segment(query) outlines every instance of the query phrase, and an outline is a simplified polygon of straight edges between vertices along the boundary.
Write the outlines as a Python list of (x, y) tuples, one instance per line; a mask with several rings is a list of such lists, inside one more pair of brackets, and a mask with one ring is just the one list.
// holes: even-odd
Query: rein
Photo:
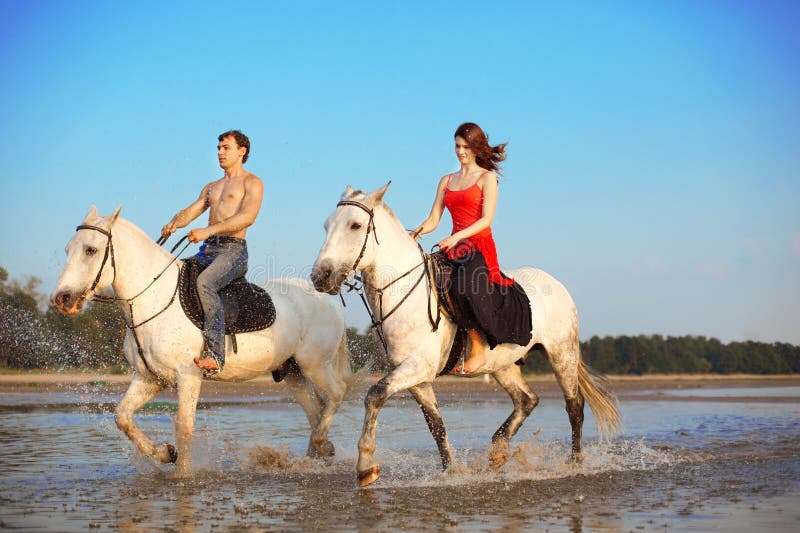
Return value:
[[(151, 369), (143, 353), (143, 349), (136, 333), (136, 329), (154, 319), (167, 310), (173, 303), (178, 291), (178, 282), (169, 301), (160, 311), (135, 325), (133, 321), (133, 301), (147, 291), (169, 268), (183, 253), (191, 243), (187, 242), (181, 250), (152, 280), (147, 286), (131, 298), (121, 298), (117, 296), (110, 297), (93, 294), (90, 300), (95, 300), (100, 303), (126, 302), (130, 317), (130, 324), (126, 321), (126, 327), (131, 330), (140, 356), (146, 367), (152, 374), (156, 375)], [(114, 274), (112, 285), (116, 279), (116, 268), (112, 236), (111, 232), (97, 226), (84, 224), (77, 226), (76, 231), (85, 230), (97, 231), (108, 237), (104, 257), (94, 281), (90, 288), (81, 294), (81, 298), (85, 298), (87, 294), (93, 293), (102, 275), (103, 270), (108, 259), (110, 257)], [(172, 249), (172, 253), (189, 235), (185, 235)], [(159, 239), (158, 244), (163, 245), (166, 239)]]
[[(348, 292), (357, 291), (371, 319), (371, 327), (376, 330), (386, 353), (388, 353), (388, 344), (382, 327), (386, 320), (401, 307), (425, 277), (428, 276), (427, 290), (428, 300), (427, 308), (429, 321), (432, 327), (432, 331), (437, 331), (441, 316), (441, 311), (437, 303), (437, 317), (433, 318), (430, 307), (432, 297), (431, 284), (432, 286), (431, 273), (429, 266), (429, 258), (417, 242), (422, 261), (401, 275), (382, 287), (370, 287), (378, 296), (378, 314), (373, 313), (366, 299), (364, 290), (367, 284), (364, 278), (355, 274), (354, 279), (361, 283), (360, 287), (357, 283), (343, 282), (348, 288)], [(424, 266), (423, 271), (406, 294), (402, 298), (388, 313), (383, 314), (383, 294), (385, 290), (409, 275), (420, 266)], [(337, 208), (341, 206), (355, 206), (365, 211), (370, 216), (364, 240), (361, 250), (350, 271), (355, 271), (365, 252), (371, 230), (374, 236), (376, 245), (380, 245), (374, 220), (374, 210), (360, 202), (351, 200), (344, 200), (337, 203)]]

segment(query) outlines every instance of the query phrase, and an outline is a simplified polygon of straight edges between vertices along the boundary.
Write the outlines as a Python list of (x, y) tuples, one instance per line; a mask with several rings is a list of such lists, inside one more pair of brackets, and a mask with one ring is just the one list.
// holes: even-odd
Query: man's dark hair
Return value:
[(239, 130), (229, 130), (219, 135), (218, 140), (221, 142), (225, 138), (230, 136), (234, 138), (238, 147), (245, 147), (246, 151), (243, 157), (243, 164), (247, 161), (250, 151), (250, 142), (248, 137), (243, 133)]

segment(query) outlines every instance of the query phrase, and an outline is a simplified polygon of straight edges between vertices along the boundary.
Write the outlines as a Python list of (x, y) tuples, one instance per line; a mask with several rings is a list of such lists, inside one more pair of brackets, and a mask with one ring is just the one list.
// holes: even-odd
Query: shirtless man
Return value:
[(217, 373), (223, 368), (225, 353), (225, 331), (223, 307), (218, 292), (232, 281), (246, 273), (248, 256), (245, 238), (247, 228), (253, 224), (261, 207), (263, 192), (263, 184), (261, 179), (245, 170), (242, 165), (247, 161), (250, 150), (250, 141), (241, 131), (232, 130), (219, 135), (218, 153), (219, 165), (224, 171), (223, 177), (206, 185), (202, 190), (197, 200), (174, 216), (162, 229), (162, 236), (169, 236), (178, 229), (187, 226), (210, 207), (208, 227), (191, 230), (188, 235), (189, 242), (204, 242), (195, 258), (207, 265), (197, 280), (198, 291), (204, 313), (203, 335), (207, 346), (200, 358), (194, 358), (195, 363), (206, 373)]

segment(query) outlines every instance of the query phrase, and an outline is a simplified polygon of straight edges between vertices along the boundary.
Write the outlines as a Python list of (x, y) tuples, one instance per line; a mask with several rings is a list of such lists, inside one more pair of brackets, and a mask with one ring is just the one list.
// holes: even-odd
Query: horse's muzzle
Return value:
[(320, 292), (334, 295), (339, 293), (342, 284), (346, 278), (347, 272), (340, 269), (334, 269), (330, 262), (323, 262), (314, 266), (310, 276), (315, 289)]
[(74, 315), (80, 313), (85, 299), (77, 297), (73, 292), (66, 290), (55, 292), (51, 297), (51, 305), (59, 312), (66, 315)]

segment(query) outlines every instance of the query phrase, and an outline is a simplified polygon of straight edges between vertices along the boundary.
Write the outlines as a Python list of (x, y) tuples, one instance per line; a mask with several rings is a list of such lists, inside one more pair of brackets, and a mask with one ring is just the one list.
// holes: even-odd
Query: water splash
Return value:
[(617, 471), (645, 471), (673, 465), (687, 459), (669, 451), (661, 450), (648, 446), (645, 441), (617, 440), (607, 443), (591, 442), (584, 445), (582, 464), (576, 464), (570, 460), (571, 448), (569, 443), (562, 441), (539, 442), (538, 435), (511, 446), (508, 463), (496, 470), (489, 465), (488, 448), (468, 450), (457, 453), (455, 464), (446, 472), (441, 472), (430, 458), (423, 458), (416, 454), (399, 451), (384, 454), (386, 460), (385, 473), (380, 484), (381, 488), (399, 488), (405, 486), (427, 487), (472, 485), (484, 483), (549, 480), (583, 475), (588, 476)]

